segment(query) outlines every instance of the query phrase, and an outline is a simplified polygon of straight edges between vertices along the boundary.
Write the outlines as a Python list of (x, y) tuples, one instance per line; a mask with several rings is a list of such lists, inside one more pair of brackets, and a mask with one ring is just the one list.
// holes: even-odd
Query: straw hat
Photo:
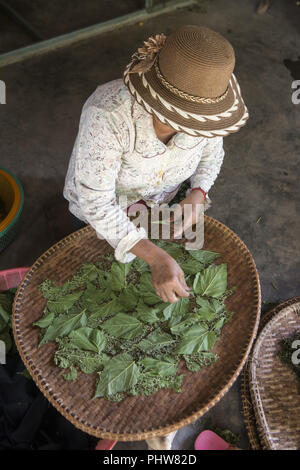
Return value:
[(174, 31), (167, 37), (162, 33), (149, 38), (144, 42), (144, 46), (132, 55), (132, 60), (127, 66), (123, 75), (123, 79), (130, 92), (141, 105), (151, 114), (156, 116), (161, 122), (166, 124), (178, 131), (194, 136), (202, 136), (207, 137), (224, 136), (237, 131), (244, 125), (249, 116), (248, 111), (243, 101), (238, 83), (233, 73), (235, 62), (234, 50), (230, 43), (220, 34), (205, 27), (194, 25), (184, 25)]

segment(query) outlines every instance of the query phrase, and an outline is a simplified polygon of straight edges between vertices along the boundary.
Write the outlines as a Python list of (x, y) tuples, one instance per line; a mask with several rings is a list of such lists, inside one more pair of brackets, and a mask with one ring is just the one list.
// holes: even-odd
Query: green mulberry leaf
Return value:
[(166, 243), (164, 247), (163, 248), (169, 255), (176, 259), (181, 258), (179, 257), (183, 256), (184, 250), (183, 252), (183, 247), (181, 244), (177, 243)]
[(191, 325), (202, 320), (198, 313), (189, 314), (184, 317), (185, 318), (170, 328), (172, 333), (176, 335), (180, 335), (181, 334), (186, 330), (191, 327)]
[(111, 296), (111, 291), (108, 287), (106, 288), (102, 288), (100, 289), (95, 286), (91, 283), (84, 292), (82, 296), (81, 300), (89, 310), (90, 310), (96, 306), (94, 305), (99, 305), (106, 301), (110, 300)]
[(88, 281), (93, 281), (97, 279), (99, 272), (96, 266), (92, 263), (84, 263), (81, 268), (81, 273), (84, 278)]
[(146, 272), (150, 270), (149, 266), (146, 262), (141, 259), (137, 257), (136, 257), (132, 265), (134, 269), (141, 273)]
[(220, 254), (215, 252), (203, 250), (188, 250), (189, 254), (196, 260), (204, 264), (205, 265), (211, 264), (214, 260), (220, 256)]
[(162, 301), (160, 297), (156, 294), (152, 281), (152, 277), (151, 273), (144, 273), (141, 275), (139, 287), (140, 295), (145, 303), (150, 305), (154, 305), (161, 302)]
[(143, 333), (144, 327), (142, 323), (136, 318), (127, 314), (123, 313), (118, 313), (118, 314), (102, 323), (101, 327), (106, 331), (113, 336), (128, 339), (132, 339), (138, 336)]
[(204, 269), (204, 264), (200, 262), (195, 259), (191, 259), (191, 258), (187, 260), (182, 262), (179, 262), (180, 266), (184, 272), (185, 274), (189, 274), (193, 275), (196, 274)]
[(119, 301), (120, 300), (116, 297), (115, 296), (112, 300), (100, 306), (95, 307), (94, 311), (89, 317), (90, 319), (95, 320), (104, 318), (107, 316), (118, 313), (122, 310), (122, 306)]
[(189, 308), (189, 298), (187, 298), (181, 297), (177, 302), (169, 304), (163, 311), (164, 318), (167, 320), (169, 319), (169, 326), (171, 327), (177, 323), (179, 323), (182, 318), (187, 312)]
[(131, 285), (127, 287), (128, 288), (122, 290), (119, 296), (119, 301), (124, 311), (132, 311), (136, 306), (138, 302), (139, 298), (139, 292), (138, 290), (135, 286)]
[(196, 300), (197, 304), (201, 307), (199, 309), (195, 309), (195, 311), (197, 311), (200, 320), (209, 321), (210, 321), (216, 318), (217, 314), (224, 308), (222, 306), (220, 310), (220, 305), (217, 301), (213, 302), (207, 299), (197, 296)]
[(143, 368), (143, 373), (153, 376), (169, 376), (177, 374), (177, 365), (174, 361), (162, 360), (155, 359), (150, 357), (147, 357), (139, 361), (138, 365), (141, 365)]
[(201, 307), (199, 311), (206, 311), (213, 312), (217, 314), (221, 313), (225, 308), (225, 307), (224, 303), (216, 299), (208, 299), (198, 296), (197, 295), (196, 300), (197, 304)]
[(105, 348), (106, 342), (106, 338), (103, 332), (99, 331), (98, 329), (94, 329), (87, 327), (83, 327), (72, 331), (69, 335), (72, 344), (81, 349), (93, 351), (97, 352), (101, 352)]
[(68, 335), (72, 330), (80, 326), (86, 326), (87, 318), (84, 310), (78, 314), (68, 315), (61, 315), (55, 319), (51, 325), (47, 329), (44, 335), (42, 340), (39, 345), (39, 348), (43, 344), (49, 341), (55, 340), (56, 338)]
[(115, 291), (120, 291), (126, 287), (126, 277), (131, 267), (129, 263), (125, 263), (113, 262), (111, 268), (110, 275), (111, 273), (110, 284), (111, 288)]
[(179, 344), (176, 349), (176, 354), (192, 354), (197, 353), (203, 351), (208, 351), (212, 349), (217, 339), (215, 334), (211, 331), (205, 326), (201, 325), (196, 325), (191, 328), (185, 332), (180, 343)]
[(194, 280), (193, 287), (195, 293), (200, 294), (204, 296), (208, 296), (217, 298), (221, 296), (226, 290), (227, 286), (227, 264), (222, 264), (217, 266), (210, 266), (201, 272), (196, 275)]
[(94, 398), (99, 397), (103, 397), (115, 394), (116, 393), (126, 391), (132, 388), (137, 383), (140, 372), (138, 367), (130, 354), (124, 353), (113, 357), (105, 366), (103, 371), (100, 374), (99, 380), (96, 387)]
[(61, 298), (55, 301), (51, 300), (48, 301), (47, 306), (50, 312), (58, 313), (63, 313), (70, 309), (81, 296), (83, 293), (83, 291), (78, 291), (80, 292), (76, 292), (69, 294), (68, 294)]
[(138, 344), (139, 348), (145, 351), (149, 351), (157, 349), (160, 349), (173, 343), (174, 341), (173, 337), (167, 333), (164, 332), (163, 333), (159, 327), (152, 332)]
[(33, 323), (34, 326), (38, 326), (41, 328), (45, 328), (47, 327), (53, 322), (55, 314), (54, 312), (51, 312), (39, 320)]
[(226, 322), (226, 318), (224, 317), (217, 321), (217, 322), (214, 326), (214, 330), (216, 330), (218, 334), (219, 333), (221, 329)]
[(154, 306), (150, 306), (144, 303), (142, 299), (140, 299), (138, 304), (137, 307), (137, 311), (135, 315), (136, 315), (138, 319), (147, 323), (154, 323), (162, 320), (161, 315), (158, 314), (165, 308), (165, 303), (157, 304)]

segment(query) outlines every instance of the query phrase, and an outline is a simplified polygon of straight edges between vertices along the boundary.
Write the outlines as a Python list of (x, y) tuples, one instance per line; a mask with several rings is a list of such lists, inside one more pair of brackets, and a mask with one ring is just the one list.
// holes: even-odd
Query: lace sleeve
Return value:
[(220, 171), (222, 163), (224, 158), (223, 139), (222, 137), (208, 138), (208, 142), (204, 148), (201, 159), (199, 163), (196, 171), (191, 178), (191, 188), (195, 187), (199, 187), (207, 193), (214, 183)]
[(109, 113), (96, 107), (91, 106), (84, 110), (81, 117), (75, 152), (75, 181), (79, 204), (83, 215), (87, 221), (96, 231), (98, 238), (104, 238), (115, 250), (115, 256), (118, 261), (125, 263), (130, 261), (136, 256), (128, 252), (140, 239), (148, 237), (143, 228), (137, 229), (127, 216), (123, 209), (117, 204), (115, 189), (115, 184), (121, 164), (123, 149), (109, 121)]

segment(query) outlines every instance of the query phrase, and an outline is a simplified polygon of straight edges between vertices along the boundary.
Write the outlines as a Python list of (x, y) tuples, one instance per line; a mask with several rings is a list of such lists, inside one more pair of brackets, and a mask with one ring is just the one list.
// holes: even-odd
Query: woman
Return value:
[(207, 28), (194, 25), (185, 25), (176, 30), (167, 38), (163, 33), (151, 38), (134, 54), (121, 79), (113, 80), (98, 87), (83, 106), (78, 133), (69, 165), (64, 190), (64, 197), (69, 200), (69, 210), (76, 217), (92, 226), (100, 238), (105, 238), (115, 250), (115, 258), (124, 264), (137, 256), (148, 263), (152, 271), (153, 284), (158, 295), (166, 302), (175, 302), (189, 295), (183, 272), (175, 260), (163, 250), (152, 243), (143, 228), (138, 229), (126, 214), (127, 207), (141, 200), (150, 207), (171, 201), (183, 181), (189, 179), (191, 187), (181, 204), (191, 204), (192, 210), (189, 220), (184, 221), (187, 226), (196, 222), (197, 204), (209, 203), (208, 193), (220, 170), (224, 156), (223, 137), (238, 130), (247, 121), (248, 113), (240, 93), (240, 89), (233, 72), (235, 61), (234, 51), (229, 42), (219, 34)]

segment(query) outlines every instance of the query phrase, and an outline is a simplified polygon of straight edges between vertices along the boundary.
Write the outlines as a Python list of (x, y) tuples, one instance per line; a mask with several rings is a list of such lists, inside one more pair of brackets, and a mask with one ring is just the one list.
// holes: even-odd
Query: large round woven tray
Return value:
[(283, 364), (278, 356), (278, 352), (280, 348), (280, 339), (291, 337), (300, 332), (300, 298), (298, 300), (281, 308), (268, 322), (262, 330), (255, 344), (248, 367), (251, 397), (258, 430), (259, 441), (264, 449), (281, 450), (300, 450), (300, 400), (299, 385), (296, 377), (292, 370), (285, 364)]
[(185, 375), (181, 394), (164, 389), (149, 397), (129, 397), (120, 402), (111, 402), (104, 399), (92, 399), (97, 374), (79, 374), (78, 380), (74, 383), (66, 381), (62, 378), (63, 371), (53, 364), (53, 356), (56, 346), (54, 342), (48, 343), (38, 350), (39, 328), (32, 327), (32, 323), (41, 317), (46, 301), (37, 288), (47, 277), (60, 284), (71, 278), (83, 262), (96, 262), (100, 253), (107, 253), (112, 251), (111, 247), (104, 241), (97, 238), (94, 230), (89, 226), (71, 234), (53, 246), (36, 261), (24, 278), (16, 294), (13, 309), (13, 326), (16, 343), (22, 359), (41, 391), (60, 412), (77, 427), (94, 436), (125, 441), (140, 440), (153, 436), (166, 434), (192, 422), (204, 414), (224, 396), (239, 374), (246, 360), (256, 334), (259, 321), (260, 307), (260, 284), (255, 264), (247, 248), (237, 235), (215, 219), (205, 216), (205, 240), (204, 249), (214, 250), (222, 254), (218, 261), (228, 263), (228, 287), (236, 286), (238, 290), (227, 300), (227, 306), (234, 314), (229, 322), (223, 327), (221, 337), (213, 350), (219, 355), (218, 361), (209, 367), (203, 369), (197, 373), (188, 372), (183, 365), (179, 368)]

